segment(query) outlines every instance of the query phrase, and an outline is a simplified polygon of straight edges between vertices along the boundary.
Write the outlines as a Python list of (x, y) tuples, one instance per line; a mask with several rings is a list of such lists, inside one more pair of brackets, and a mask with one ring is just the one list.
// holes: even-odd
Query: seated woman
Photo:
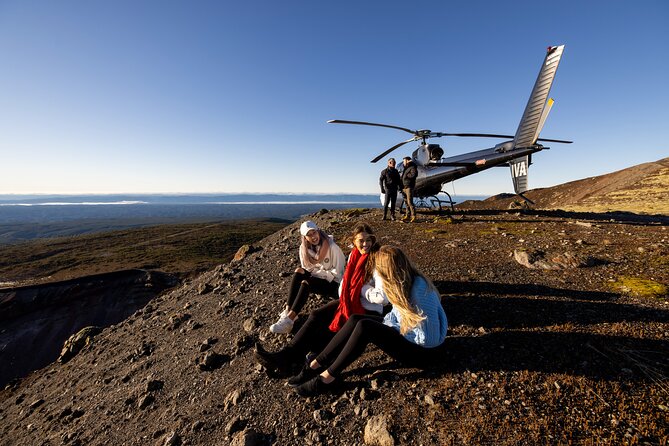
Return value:
[(366, 314), (381, 316), (383, 309), (383, 305), (388, 302), (382, 292), (375, 288), (372, 275), (373, 267), (368, 261), (370, 253), (378, 249), (373, 231), (367, 224), (358, 224), (353, 230), (352, 236), (354, 247), (349, 257), (348, 261), (339, 291), (339, 300), (331, 302), (311, 312), (308, 319), (286, 347), (274, 353), (267, 352), (260, 344), (256, 344), (255, 356), (257, 361), (269, 369), (276, 370), (285, 370), (303, 359), (306, 354), (311, 351), (320, 351), (344, 325), (350, 316)]
[(430, 280), (421, 274), (402, 251), (397, 247), (383, 246), (374, 257), (375, 270), (381, 280), (383, 289), (393, 308), (384, 318), (356, 315), (351, 317), (332, 339), (320, 354), (315, 357), (299, 374), (289, 380), (289, 384), (296, 387), (296, 392), (302, 396), (312, 396), (327, 390), (338, 378), (344, 369), (362, 354), (368, 343), (373, 343), (390, 356), (406, 365), (421, 366), (433, 359), (433, 348), (442, 344), (447, 334), (447, 318), (440, 301), (440, 295)]
[(301, 242), (299, 253), (301, 266), (295, 270), (288, 294), (287, 305), (280, 315), (278, 321), (270, 326), (270, 331), (274, 333), (283, 334), (291, 332), (296, 318), (306, 303), (310, 292), (314, 292), (334, 299), (338, 298), (338, 289), (341, 282), (345, 266), (345, 258), (343, 253), (332, 237), (325, 234), (313, 221), (307, 220), (300, 225)]

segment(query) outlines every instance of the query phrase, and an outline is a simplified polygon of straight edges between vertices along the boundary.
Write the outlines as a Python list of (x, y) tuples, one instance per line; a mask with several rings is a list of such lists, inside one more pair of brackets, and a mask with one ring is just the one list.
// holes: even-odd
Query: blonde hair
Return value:
[(390, 246), (382, 246), (374, 256), (375, 269), (383, 282), (383, 289), (391, 304), (397, 309), (401, 316), (400, 331), (402, 335), (421, 324), (426, 318), (421, 311), (414, 306), (411, 301), (411, 291), (415, 278), (420, 276), (425, 280), (429, 287), (435, 288), (430, 280), (420, 273), (403, 251), (396, 247)]

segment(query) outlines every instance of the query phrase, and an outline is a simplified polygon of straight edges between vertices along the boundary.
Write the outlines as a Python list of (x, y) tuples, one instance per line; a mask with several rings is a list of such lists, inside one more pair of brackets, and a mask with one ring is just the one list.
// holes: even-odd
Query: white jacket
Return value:
[(335, 242), (333, 237), (328, 235), (329, 249), (328, 253), (321, 263), (315, 264), (315, 266), (308, 268), (305, 265), (305, 260), (303, 257), (302, 249), (299, 250), (299, 255), (302, 268), (309, 272), (312, 276), (327, 280), (329, 282), (335, 281), (341, 283), (346, 261), (345, 257), (341, 249)]
[(388, 304), (389, 302), (383, 289), (381, 278), (377, 274), (374, 270), (373, 277), (362, 287), (361, 294), (361, 303), (364, 308), (369, 311), (373, 311), (382, 314), (383, 312), (383, 306)]
[[(372, 311), (381, 314), (383, 313), (383, 307), (389, 303), (382, 286), (382, 280), (374, 270), (373, 276), (367, 283), (363, 285), (361, 292), (360, 301), (364, 309), (368, 311)], [(341, 295), (342, 282), (339, 286), (338, 294)]]

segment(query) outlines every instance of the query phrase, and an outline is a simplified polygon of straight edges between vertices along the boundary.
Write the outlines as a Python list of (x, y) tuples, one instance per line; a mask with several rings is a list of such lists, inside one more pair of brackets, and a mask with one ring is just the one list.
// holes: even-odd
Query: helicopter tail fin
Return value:
[(513, 148), (523, 148), (533, 146), (537, 141), (539, 134), (552, 105), (552, 100), (547, 101), (557, 68), (564, 50), (564, 45), (549, 47), (545, 58), (517, 130), (513, 142)]
[(530, 162), (529, 160), (529, 156), (526, 156), (514, 159), (509, 162), (514, 188), (515, 194), (520, 194), (528, 190), (528, 170)]

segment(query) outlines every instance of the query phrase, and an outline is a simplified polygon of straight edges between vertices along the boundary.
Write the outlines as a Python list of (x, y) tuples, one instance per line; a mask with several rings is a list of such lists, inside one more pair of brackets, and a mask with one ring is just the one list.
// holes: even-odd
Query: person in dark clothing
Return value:
[(405, 157), (403, 160), (404, 169), (401, 177), (402, 183), (402, 189), (407, 207), (407, 211), (402, 221), (415, 221), (415, 209), (413, 203), (414, 191), (417, 174), (417, 167), (410, 157)]
[(390, 205), (390, 219), (394, 221), (395, 219), (395, 210), (397, 195), (402, 186), (401, 178), (400, 178), (399, 173), (395, 167), (397, 163), (393, 157), (388, 160), (388, 167), (382, 171), (379, 180), (381, 191), (385, 196), (383, 212), (383, 220), (387, 220), (387, 213), (389, 203)]

